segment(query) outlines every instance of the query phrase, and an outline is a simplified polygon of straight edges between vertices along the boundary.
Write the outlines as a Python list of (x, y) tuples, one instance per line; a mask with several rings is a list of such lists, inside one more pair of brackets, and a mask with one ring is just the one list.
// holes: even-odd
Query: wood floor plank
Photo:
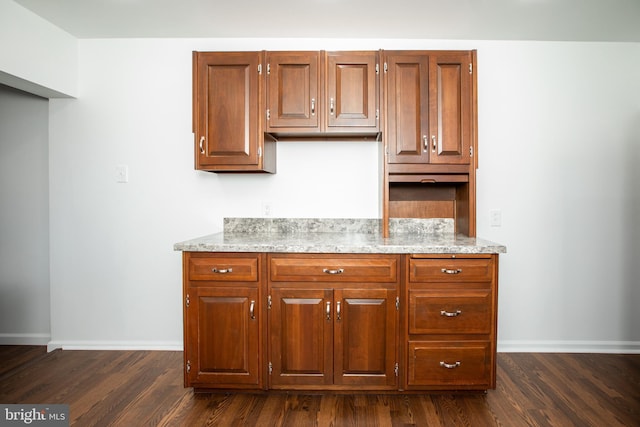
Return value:
[(421, 394), (371, 394), (239, 393), (235, 394), (197, 393), (182, 387), (182, 352), (120, 351), (56, 351), (48, 353), (41, 347), (17, 346), (0, 346), (0, 403), (65, 403), (70, 405), (71, 425), (76, 426), (280, 426), (367, 426), (401, 427), (498, 426), (512, 427), (527, 426), (640, 426), (640, 355), (498, 353), (497, 388), (484, 394), (427, 393)]

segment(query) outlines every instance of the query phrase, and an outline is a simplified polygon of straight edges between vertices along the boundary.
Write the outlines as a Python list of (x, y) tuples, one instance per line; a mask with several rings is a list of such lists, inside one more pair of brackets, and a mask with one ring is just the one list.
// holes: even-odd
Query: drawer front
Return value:
[(211, 255), (191, 254), (188, 259), (188, 279), (192, 281), (255, 282), (259, 280), (259, 254), (235, 255)]
[(490, 282), (493, 278), (494, 264), (492, 258), (469, 258), (465, 259), (457, 258), (449, 258), (418, 259), (412, 258), (409, 261), (409, 282)]
[(410, 341), (408, 356), (408, 386), (419, 388), (423, 386), (435, 387), (442, 386), (455, 386), (467, 388), (487, 388), (491, 386), (491, 370), (493, 365), (490, 342), (486, 341), (460, 342), (453, 343), (447, 342), (422, 342)]
[(270, 261), (270, 277), (272, 281), (280, 281), (289, 282), (293, 281), (312, 282), (396, 282), (398, 278), (398, 256), (367, 257), (347, 255), (345, 256), (311, 256), (289, 257), (272, 257)]
[(490, 290), (466, 290), (457, 292), (441, 291), (409, 290), (409, 334), (487, 334), (491, 333), (492, 317), (492, 295)]

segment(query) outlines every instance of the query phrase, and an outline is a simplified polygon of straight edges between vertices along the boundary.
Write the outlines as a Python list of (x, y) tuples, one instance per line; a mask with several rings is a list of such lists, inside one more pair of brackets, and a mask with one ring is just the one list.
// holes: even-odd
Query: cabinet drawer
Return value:
[(346, 256), (302, 256), (272, 257), (270, 261), (270, 277), (272, 281), (331, 282), (396, 282), (398, 278), (398, 256), (358, 256), (348, 255)]
[(409, 263), (409, 278), (410, 282), (487, 282), (491, 281), (493, 277), (494, 265), (492, 258), (428, 258), (422, 259), (414, 258), (410, 258)]
[(487, 388), (491, 386), (491, 369), (493, 363), (491, 357), (491, 346), (489, 341), (458, 342), (454, 343), (446, 342), (422, 342), (410, 341), (408, 356), (408, 386), (457, 386), (467, 388)]
[(443, 291), (409, 290), (409, 334), (487, 334), (491, 333), (492, 305), (491, 290), (467, 290), (454, 292)]
[(188, 258), (188, 279), (192, 281), (223, 281), (246, 282), (257, 282), (259, 279), (259, 254), (231, 254), (225, 255), (195, 254), (191, 253)]

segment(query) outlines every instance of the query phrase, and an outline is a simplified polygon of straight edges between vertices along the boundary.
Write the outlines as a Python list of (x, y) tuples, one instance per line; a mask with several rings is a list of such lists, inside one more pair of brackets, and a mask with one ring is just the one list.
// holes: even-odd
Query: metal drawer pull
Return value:
[(440, 366), (445, 368), (448, 369), (453, 369), (458, 367), (462, 364), (461, 363), (460, 361), (455, 362), (455, 364), (449, 364), (443, 361), (440, 361)]
[(203, 154), (205, 153), (204, 145), (205, 137), (203, 136), (201, 136), (199, 143), (199, 145), (200, 153)]
[(223, 269), (219, 269), (215, 267), (210, 270), (214, 273), (223, 274), (232, 273), (232, 268)]
[(334, 113), (334, 99), (332, 98), (330, 98), (330, 115), (333, 115)]
[(315, 115), (315, 98), (312, 98), (311, 101), (311, 114), (314, 115)]
[(336, 318), (339, 322), (341, 319), (341, 303), (339, 300), (336, 304)]
[(457, 310), (454, 312), (448, 312), (444, 310), (441, 310), (440, 313), (442, 316), (449, 317), (456, 317), (462, 314), (462, 312), (461, 310)]
[(441, 272), (447, 274), (458, 274), (462, 273), (462, 269), (448, 269), (445, 268), (441, 269)]
[(331, 304), (332, 303), (328, 302), (326, 304), (326, 318), (327, 320), (331, 320)]
[(432, 152), (436, 153), (437, 143), (436, 136), (434, 135), (431, 136), (432, 142)]
[(249, 311), (250, 313), (250, 318), (253, 320), (255, 320), (255, 301), (251, 299)]
[(341, 268), (337, 269), (328, 269), (326, 268), (322, 270), (324, 272), (322, 273), (331, 274), (342, 274), (344, 271), (345, 270)]

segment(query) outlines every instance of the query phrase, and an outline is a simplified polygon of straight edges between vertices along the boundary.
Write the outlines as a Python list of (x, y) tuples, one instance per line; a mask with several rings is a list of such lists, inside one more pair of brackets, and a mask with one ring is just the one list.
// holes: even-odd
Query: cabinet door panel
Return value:
[(187, 376), (192, 387), (245, 388), (249, 385), (259, 387), (259, 325), (258, 290), (254, 288), (194, 288), (189, 291), (189, 306), (187, 310), (187, 316), (189, 340), (187, 359), (190, 363), (190, 371)]
[(335, 128), (346, 127), (345, 131), (374, 131), (378, 129), (377, 111), (378, 107), (378, 76), (376, 72), (378, 52), (353, 52), (347, 53), (327, 52), (327, 85), (325, 107), (326, 127), (328, 132), (341, 129)]
[(320, 101), (319, 82), (319, 52), (267, 52), (268, 74), (268, 88), (267, 107), (269, 111), (269, 117), (267, 123), (268, 131), (276, 132), (282, 128), (303, 128), (307, 131), (319, 131), (319, 115)]
[(396, 360), (396, 335), (397, 313), (395, 302), (396, 291), (384, 289), (361, 290), (355, 289), (335, 290), (335, 301), (336, 307), (334, 340), (335, 344), (335, 364), (334, 383), (341, 385), (389, 386), (394, 389), (398, 381), (394, 369)]
[(271, 344), (271, 360), (272, 366), (271, 385), (274, 389), (289, 385), (320, 385), (331, 384), (333, 379), (333, 341), (332, 337), (333, 313), (331, 290), (286, 289), (275, 288), (271, 290), (272, 304), (269, 321)]
[(470, 146), (472, 117), (471, 104), (471, 76), (469, 72), (469, 66), (471, 62), (470, 54), (465, 52), (456, 54), (434, 54), (431, 58), (431, 117), (431, 155), (430, 163), (461, 164), (470, 163)]
[(428, 143), (429, 119), (429, 57), (425, 55), (413, 55), (391, 54), (386, 57), (388, 70), (387, 77), (386, 97), (387, 101), (387, 135), (389, 147), (389, 163), (428, 163), (429, 159)]
[(258, 130), (259, 98), (259, 83), (258, 66), (260, 62), (260, 53), (256, 52), (227, 53), (215, 52), (197, 52), (195, 56), (195, 92), (196, 122), (195, 127), (196, 149), (196, 168), (206, 170), (208, 166), (243, 165), (258, 165), (258, 152), (260, 134)]

